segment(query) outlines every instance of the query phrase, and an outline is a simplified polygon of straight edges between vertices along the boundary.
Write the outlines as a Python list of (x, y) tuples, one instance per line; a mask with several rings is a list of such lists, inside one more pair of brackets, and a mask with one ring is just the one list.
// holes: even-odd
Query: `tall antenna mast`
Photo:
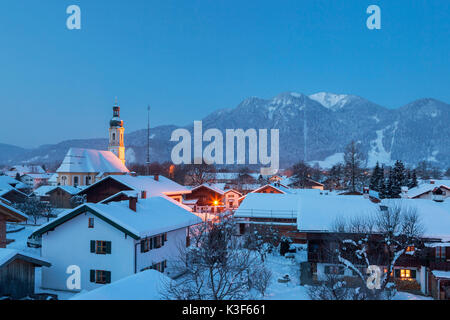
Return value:
[(147, 109), (148, 113), (148, 117), (147, 132), (147, 150), (146, 167), (146, 173), (148, 177), (150, 174), (150, 105), (148, 105)]

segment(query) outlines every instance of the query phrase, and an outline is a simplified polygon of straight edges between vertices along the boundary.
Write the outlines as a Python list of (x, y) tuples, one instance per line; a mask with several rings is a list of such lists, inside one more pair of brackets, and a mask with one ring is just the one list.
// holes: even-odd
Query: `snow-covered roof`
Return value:
[(51, 174), (43, 173), (27, 173), (22, 176), (27, 176), (32, 178), (35, 179), (48, 179), (52, 176)]
[(70, 186), (54, 186), (48, 191), (46, 192), (49, 193), (54, 191), (57, 189), (63, 190), (63, 191), (72, 195), (78, 194), (82, 189), (78, 187)]
[(359, 196), (334, 196), (312, 195), (300, 195), (300, 208), (297, 223), (298, 230), (305, 231), (331, 231), (335, 221), (339, 219), (351, 219), (355, 217), (367, 214), (373, 214), (379, 209), (379, 205), (372, 202)]
[(223, 195), (225, 193), (224, 190), (219, 188), (216, 184), (212, 184), (204, 183), (204, 184), (197, 186), (191, 189), (191, 191), (194, 191), (202, 187), (204, 187), (209, 189), (221, 195)]
[(450, 203), (449, 199), (442, 202), (437, 202), (424, 199), (384, 199), (381, 204), (392, 206), (396, 205), (408, 208), (415, 208), (421, 219), (421, 221), (424, 226), (424, 235), (428, 237), (433, 237), (450, 240)]
[[(409, 189), (407, 193), (407, 197), (410, 198), (414, 198), (434, 190), (436, 188), (444, 187), (445, 188), (450, 189), (450, 185), (450, 181), (443, 180), (441, 181), (436, 181), (433, 183), (423, 183), (416, 187)], [(449, 183), (445, 183), (445, 182), (449, 182)]]
[(170, 278), (155, 270), (145, 270), (145, 271), (137, 273), (109, 284), (100, 287), (88, 292), (83, 292), (71, 298), (71, 300), (162, 300), (161, 293), (162, 291), (163, 293), (164, 285), (172, 281)]
[(432, 272), (435, 277), (440, 278), (446, 279), (450, 279), (450, 271), (445, 271), (433, 270)]
[(109, 151), (77, 148), (70, 148), (61, 165), (57, 170), (58, 173), (97, 173), (101, 172), (110, 173), (128, 173), (129, 171), (118, 157), (113, 153)]
[(26, 173), (45, 173), (45, 171), (41, 166), (37, 165), (15, 165), (8, 171), (15, 174), (18, 172), (21, 176), (22, 175)]
[(255, 190), (254, 190), (250, 193), (257, 193), (261, 190), (265, 188), (270, 186), (271, 187), (279, 191), (284, 194), (291, 194), (293, 193), (292, 190), (280, 184), (276, 183), (272, 184), (267, 184), (260, 187)]
[(88, 210), (98, 215), (111, 224), (122, 228), (131, 234), (136, 239), (175, 230), (200, 223), (201, 219), (194, 215), (189, 211), (185, 209), (166, 198), (157, 196), (146, 199), (139, 199), (136, 206), (136, 211), (129, 209), (129, 201), (113, 202), (106, 204), (99, 203), (95, 204), (90, 203), (84, 204), (72, 210), (63, 213), (52, 221), (42, 226), (33, 233), (33, 235), (39, 235), (63, 223), (72, 217)]
[(147, 197), (154, 196), (158, 196), (163, 194), (167, 195), (182, 194), (189, 193), (192, 191), (187, 187), (179, 184), (163, 176), (159, 175), (157, 180), (152, 176), (143, 176), (121, 175), (115, 175), (106, 177), (99, 181), (83, 189), (83, 193), (107, 179), (113, 179), (133, 190), (138, 192), (145, 191), (147, 192)]
[(27, 253), (20, 251), (14, 249), (0, 248), (0, 267), (1, 267), (14, 259), (18, 258), (27, 261), (34, 263), (35, 265), (44, 266), (50, 266), (50, 263), (40, 257)]
[(56, 188), (56, 186), (51, 186), (45, 185), (37, 188), (33, 193), (37, 196), (42, 197), (40, 196), (45, 196), (47, 193), (48, 192)]
[(239, 173), (225, 172), (219, 172), (215, 174), (215, 179), (220, 180), (234, 180), (239, 178)]
[(18, 189), (25, 189), (29, 188), (26, 184), (11, 177), (6, 175), (2, 175), (1, 177), (0, 175), (0, 190), (10, 190), (15, 188)]
[(233, 216), (237, 217), (272, 218), (296, 219), (300, 208), (299, 198), (297, 195), (287, 194), (254, 193), (248, 193)]
[[(10, 205), (2, 201), (0, 201), (0, 211), (3, 207), (3, 210), (2, 211), (12, 218), (14, 222), (19, 222), (26, 221), (28, 218), (28, 216)], [(8, 219), (7, 217), (7, 221), (11, 221)]]

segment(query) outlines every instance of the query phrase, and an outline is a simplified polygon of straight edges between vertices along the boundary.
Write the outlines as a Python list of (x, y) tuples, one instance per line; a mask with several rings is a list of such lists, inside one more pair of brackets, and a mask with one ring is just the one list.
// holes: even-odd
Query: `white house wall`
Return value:
[[(111, 283), (134, 273), (134, 239), (129, 236), (125, 237), (125, 234), (99, 218), (88, 212), (75, 217), (71, 220), (60, 225), (53, 231), (47, 233), (42, 236), (42, 256), (49, 260), (52, 265), (50, 268), (43, 268), (42, 273), (42, 287), (50, 289), (67, 290), (66, 282), (69, 275), (65, 273), (69, 265), (78, 265), (81, 269), (81, 290), (91, 290), (103, 285), (90, 282), (90, 270), (100, 270), (111, 271)], [(90, 240), (96, 240), (111, 241), (111, 254), (101, 255), (90, 252)], [(94, 218), (94, 228), (88, 228), (88, 218)]]

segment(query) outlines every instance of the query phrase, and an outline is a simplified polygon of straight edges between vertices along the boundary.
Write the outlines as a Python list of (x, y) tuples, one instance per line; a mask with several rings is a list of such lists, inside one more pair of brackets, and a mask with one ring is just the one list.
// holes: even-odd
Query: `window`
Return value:
[(79, 182), (79, 178), (80, 177), (76, 176), (74, 178), (74, 186), (78, 186)]
[(406, 248), (406, 252), (414, 252), (415, 251), (415, 247), (413, 246), (409, 246)]
[(167, 240), (167, 233), (166, 233), (153, 237), (142, 239), (140, 243), (141, 249), (141, 253), (147, 252), (153, 249), (156, 249), (162, 247)]
[(416, 270), (406, 269), (396, 269), (395, 272), (395, 278), (399, 278), (402, 280), (414, 280), (416, 277)]
[(110, 271), (100, 270), (90, 270), (90, 282), (94, 282), (100, 284), (104, 284), (111, 283), (111, 273)]
[(115, 133), (112, 133), (112, 140), (115, 141), (116, 140), (116, 136)]
[(111, 242), (109, 241), (96, 241), (92, 240), (91, 243), (91, 253), (102, 254), (111, 254)]
[(436, 247), (436, 260), (445, 261), (446, 259), (446, 247)]
[(325, 266), (324, 272), (326, 273), (324, 274), (330, 274), (343, 275), (345, 270), (343, 266), (333, 266), (327, 265), (329, 266)]
[(88, 227), (90, 228), (94, 228), (94, 218), (89, 218)]

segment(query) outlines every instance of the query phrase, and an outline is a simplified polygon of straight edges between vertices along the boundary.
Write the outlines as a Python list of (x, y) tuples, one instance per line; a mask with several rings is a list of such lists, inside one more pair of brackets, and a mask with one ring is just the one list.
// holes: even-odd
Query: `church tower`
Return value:
[(124, 131), (123, 122), (120, 118), (120, 107), (116, 101), (113, 107), (113, 117), (110, 121), (109, 136), (109, 143), (108, 150), (112, 152), (125, 164), (125, 156), (124, 135)]

